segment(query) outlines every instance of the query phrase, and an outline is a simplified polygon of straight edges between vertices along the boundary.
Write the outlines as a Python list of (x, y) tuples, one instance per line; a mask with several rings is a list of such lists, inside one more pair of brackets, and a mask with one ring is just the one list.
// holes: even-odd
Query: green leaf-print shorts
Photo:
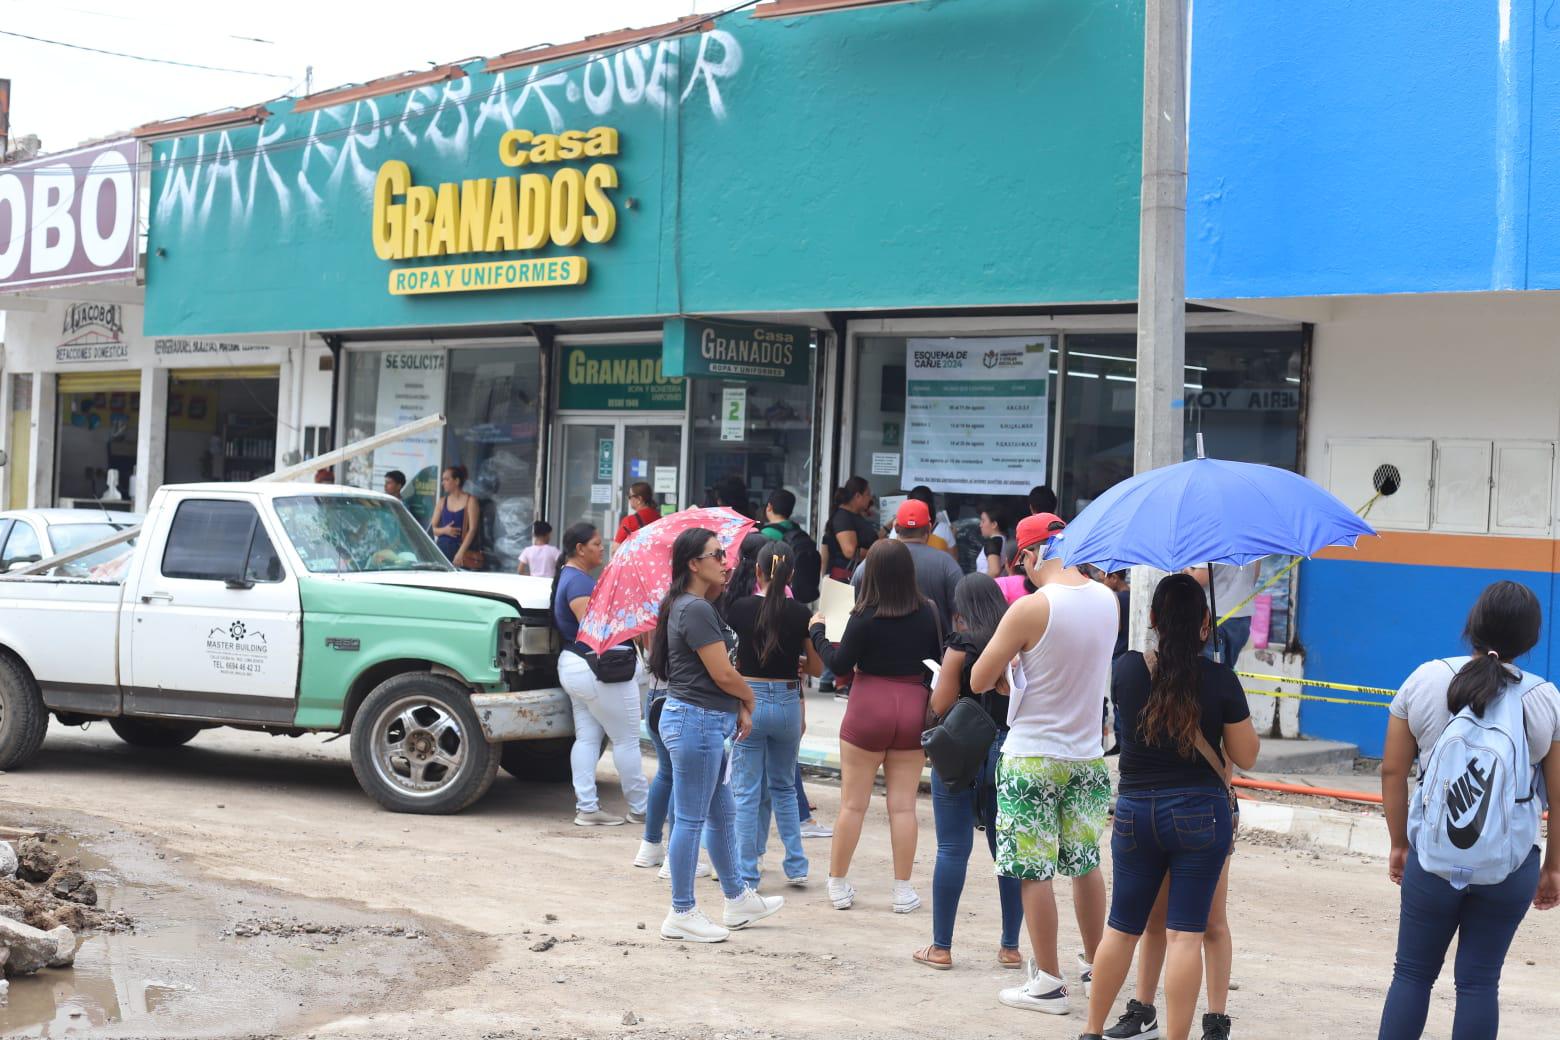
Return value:
[(1067, 760), (1033, 756), (1004, 756), (1000, 758), (997, 783), (997, 873), (1023, 880), (1047, 881), (1058, 873), (1068, 877), (1080, 877), (1101, 866), (1100, 843), (1107, 823), (1111, 792), (1109, 773), (1103, 758), (1088, 760)]

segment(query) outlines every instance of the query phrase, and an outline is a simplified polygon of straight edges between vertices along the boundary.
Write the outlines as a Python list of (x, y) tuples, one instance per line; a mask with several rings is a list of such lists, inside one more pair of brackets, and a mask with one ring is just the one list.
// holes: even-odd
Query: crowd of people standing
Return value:
[[(604, 824), (593, 781), (603, 739), (611, 742), (631, 820), (646, 826), (635, 866), (662, 866), (673, 890), (663, 938), (710, 943), (780, 912), (785, 899), (760, 892), (771, 817), (780, 838), (783, 883), (802, 888), (813, 876), (803, 840), (809, 810), (798, 763), (809, 678), (832, 677), (849, 691), (840, 732), (840, 809), (832, 837), (824, 894), (838, 911), (858, 905), (850, 870), (879, 773), (884, 778), (892, 860), (891, 911), (911, 914), (923, 904), (913, 881), (923, 732), (964, 699), (976, 703), (995, 734), (974, 776), (952, 785), (933, 768), (930, 790), (937, 847), (931, 886), (931, 942), (910, 955), (931, 970), (952, 969), (954, 928), (978, 829), (994, 861), (1000, 926), (994, 964), (1023, 972), (1023, 981), (996, 994), (1008, 1007), (1065, 1015), (1082, 996), (1087, 1040), (1189, 1036), (1205, 980), (1204, 1040), (1226, 1040), (1233, 949), (1227, 907), (1238, 810), (1230, 778), (1255, 763), (1260, 744), (1233, 663), (1249, 633), (1240, 610), (1256, 585), (1255, 568), (1201, 568), (1164, 577), (1151, 591), (1152, 651), (1127, 651), (1125, 575), (1066, 566), (1053, 549), (1066, 528), (1051, 499), (1005, 532), (1002, 517), (983, 513), (979, 569), (963, 574), (930, 491), (913, 490), (884, 531), (868, 521), (871, 487), (859, 477), (842, 487), (820, 547), (792, 519), (795, 497), (780, 491), (766, 503), (765, 523), (730, 561), (712, 530), (684, 530), (672, 546), (671, 584), (648, 644), (648, 676), (634, 663), (615, 681), (573, 641), (601, 551), (599, 531), (578, 524), (563, 535), (553, 611), (578, 663), (559, 666), (580, 734), (575, 779), (578, 824)], [(1536, 643), (1541, 620), (1533, 593), (1506, 581), (1487, 590), (1468, 621), (1473, 657), (1432, 662), (1415, 672), (1394, 701), (1382, 778), (1393, 845), (1390, 878), (1402, 886), (1403, 914), (1396, 969), (1379, 1031), (1382, 1038), (1419, 1037), (1441, 958), (1458, 935), (1456, 1040), (1497, 1035), (1499, 966), (1527, 907), (1560, 905), (1560, 837), (1537, 852), (1539, 792), (1560, 780), (1560, 692), (1512, 663)], [(1436, 770), (1443, 735), (1469, 717), (1525, 737), (1505, 769), (1518, 793), (1503, 866), (1440, 850), (1424, 799), (1408, 804), (1409, 765)], [(837, 642), (809, 609), (813, 572), (852, 582), (856, 603)], [(1059, 874), (1071, 883), (1079, 949), (1065, 965), (1053, 883)], [(639, 762), (640, 679), (652, 687), (646, 708), (660, 768), (650, 785)], [(718, 923), (697, 907), (694, 878), (713, 871), (725, 897)], [(1474, 762), (1462, 794), (1492, 788), (1494, 773)], [(1107, 1026), (1135, 958), (1136, 988), (1114, 1024)], [(1100, 849), (1109, 831), (1112, 883), (1106, 886)], [(1114, 796), (1106, 749), (1121, 755)]]

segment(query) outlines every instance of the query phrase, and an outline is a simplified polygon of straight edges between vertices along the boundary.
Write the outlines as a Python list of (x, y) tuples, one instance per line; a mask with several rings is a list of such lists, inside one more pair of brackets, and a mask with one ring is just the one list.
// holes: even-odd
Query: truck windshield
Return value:
[(402, 504), (376, 497), (335, 495), (301, 495), (278, 498), (273, 502), (280, 521), (308, 570), (313, 573), (333, 573), (413, 570), (446, 571), (454, 569)]

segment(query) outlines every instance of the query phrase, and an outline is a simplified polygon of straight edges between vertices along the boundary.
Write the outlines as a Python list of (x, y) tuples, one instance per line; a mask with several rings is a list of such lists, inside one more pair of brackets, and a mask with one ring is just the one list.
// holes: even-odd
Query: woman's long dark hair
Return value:
[(598, 529), (590, 523), (581, 521), (572, 525), (565, 530), (560, 540), (560, 555), (553, 579), (549, 605), (549, 614), (555, 610), (558, 585), (565, 565), (577, 555), (581, 546), (589, 542), (598, 533)]
[(1139, 735), (1146, 742), (1172, 745), (1184, 758), (1193, 756), (1200, 725), (1201, 652), (1206, 641), (1204, 626), (1210, 620), (1207, 600), (1202, 586), (1188, 574), (1171, 574), (1163, 579), (1155, 590), (1151, 606), (1153, 626), (1158, 638), (1157, 665), (1152, 677), (1150, 693), (1138, 723)]
[(973, 653), (978, 656), (985, 649), (1006, 611), (1008, 603), (999, 585), (988, 574), (972, 573), (962, 578), (955, 587), (954, 612), (974, 646)]
[(762, 547), (771, 542), (767, 537), (755, 531), (745, 536), (740, 546), (739, 557), (730, 575), (726, 586), (717, 602), (716, 607), (723, 620), (729, 621), (731, 607), (740, 599), (754, 594), (757, 555)]
[(861, 583), (852, 613), (861, 614), (870, 609), (875, 609), (876, 617), (888, 619), (913, 615), (925, 601), (916, 582), (913, 557), (903, 543), (897, 540), (880, 539), (868, 550)]
[(793, 570), (792, 551), (783, 543), (764, 538), (764, 544), (758, 551), (755, 562), (757, 573), (762, 574), (766, 582), (764, 600), (759, 609), (755, 624), (755, 633), (757, 637), (757, 657), (760, 662), (765, 662), (780, 650), (781, 642), (781, 624), (787, 600), (786, 589), (790, 582)]
[(712, 531), (702, 528), (691, 528), (680, 533), (673, 543), (671, 557), (671, 583), (659, 607), (654, 635), (652, 639), (649, 663), (651, 673), (663, 683), (669, 678), (668, 620), (671, 608), (677, 598), (688, 591), (692, 577), (692, 566), (696, 558), (705, 552), (705, 548), (716, 535)]
[(1490, 585), (1481, 594), (1468, 615), (1464, 635), (1473, 648), (1473, 657), (1453, 678), (1448, 689), (1448, 709), (1454, 714), (1469, 706), (1480, 718), (1500, 692), (1503, 684), (1515, 678), (1504, 664), (1529, 651), (1537, 643), (1542, 625), (1542, 609), (1536, 596), (1526, 585), (1504, 580)]

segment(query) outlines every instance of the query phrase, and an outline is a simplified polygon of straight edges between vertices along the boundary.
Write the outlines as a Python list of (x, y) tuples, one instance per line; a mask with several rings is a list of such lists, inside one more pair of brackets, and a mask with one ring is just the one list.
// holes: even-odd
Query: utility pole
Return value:
[[(1134, 468), (1140, 474), (1184, 459), (1185, 288), (1187, 0), (1145, 0), (1143, 115)], [(1142, 566), (1133, 568), (1129, 642), (1135, 649), (1149, 646), (1149, 605), (1162, 571)]]

